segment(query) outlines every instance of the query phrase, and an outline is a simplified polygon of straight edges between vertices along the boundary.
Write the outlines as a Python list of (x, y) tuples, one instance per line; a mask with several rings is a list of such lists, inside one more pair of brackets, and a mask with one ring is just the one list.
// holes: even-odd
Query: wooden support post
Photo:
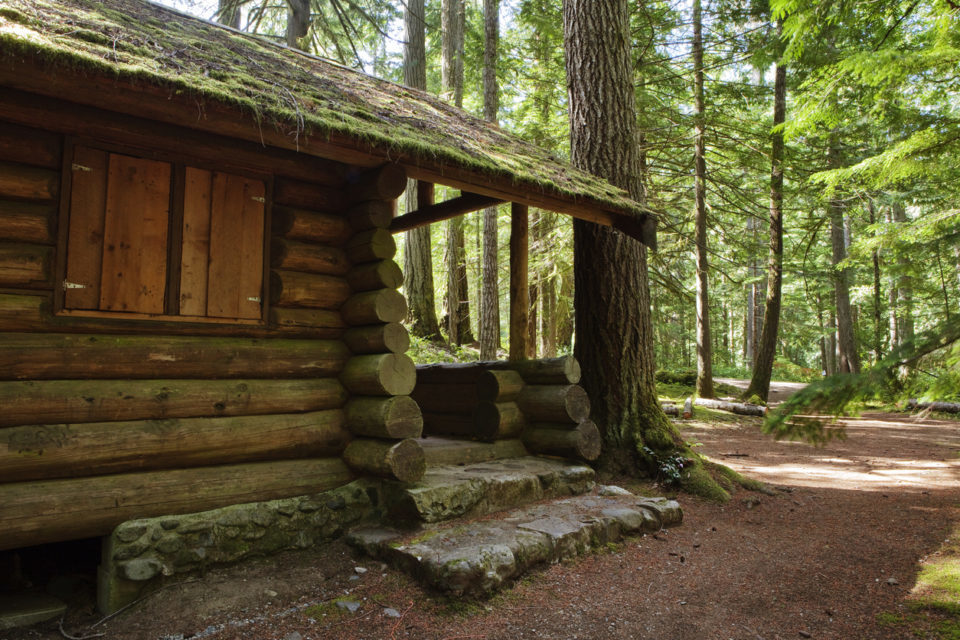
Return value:
[(434, 183), (417, 180), (417, 206), (420, 208), (433, 204), (434, 198), (435, 187)]
[(526, 360), (528, 338), (527, 333), (529, 298), (528, 273), (528, 206), (512, 202), (511, 209), (510, 267), (510, 337), (509, 360)]

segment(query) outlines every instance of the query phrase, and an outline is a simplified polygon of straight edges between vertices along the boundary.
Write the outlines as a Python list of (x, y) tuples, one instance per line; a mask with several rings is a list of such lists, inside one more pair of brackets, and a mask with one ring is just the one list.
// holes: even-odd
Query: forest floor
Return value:
[[(708, 418), (685, 421), (680, 428), (702, 453), (768, 485), (773, 495), (740, 491), (724, 506), (680, 494), (685, 514), (681, 527), (614, 545), (599, 553), (544, 568), (489, 601), (469, 603), (432, 596), (402, 574), (352, 552), (340, 542), (313, 552), (290, 553), (208, 573), (203, 579), (166, 588), (92, 630), (93, 610), (73, 609), (63, 626), (71, 635), (139, 640), (199, 638), (312, 639), (391, 639), (636, 638), (664, 640), (711, 639), (960, 639), (960, 421), (871, 413), (844, 421), (847, 437), (819, 448), (793, 442), (776, 442), (761, 433), (759, 419), (709, 414)], [(18, 632), (13, 638), (62, 638), (55, 624)], [(624, 485), (643, 494), (664, 494), (661, 486), (623, 481)], [(347, 596), (361, 605), (353, 614), (337, 608), (332, 601)]]

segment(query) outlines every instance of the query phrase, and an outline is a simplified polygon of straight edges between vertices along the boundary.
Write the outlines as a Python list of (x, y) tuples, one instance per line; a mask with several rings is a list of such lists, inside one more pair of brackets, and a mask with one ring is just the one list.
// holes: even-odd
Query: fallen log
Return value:
[(662, 410), (666, 415), (675, 416), (680, 416), (681, 414), (680, 408), (676, 404), (670, 403), (664, 403), (660, 405)]
[(67, 540), (107, 535), (119, 524), (130, 519), (197, 512), (234, 504), (282, 498), (315, 493), (341, 486), (353, 480), (354, 475), (340, 458), (327, 458), (267, 462), (113, 475), (84, 478), (0, 484), (0, 550)]
[(407, 396), (384, 397), (356, 397), (351, 399), (345, 407), (347, 427), (352, 434), (377, 438), (393, 439), (418, 438), (423, 434), (423, 420), (421, 409), (413, 399)]
[(519, 395), (518, 402), (521, 410), (530, 422), (542, 422), (578, 424), (589, 418), (590, 410), (590, 401), (585, 390), (578, 385), (527, 385)]
[(532, 452), (568, 458), (590, 461), (597, 459), (600, 455), (602, 443), (598, 428), (592, 421), (585, 420), (572, 429), (564, 425), (536, 424), (524, 431), (521, 439), (526, 448)]
[(30, 424), (54, 424), (156, 419), (233, 416), (307, 412), (341, 407), (346, 400), (346, 391), (336, 378), (320, 379), (262, 380), (211, 380), (205, 379), (169, 380), (62, 380), (0, 381), (0, 428)]
[(698, 406), (702, 406), (708, 408), (730, 412), (741, 415), (746, 415), (764, 417), (767, 412), (767, 407), (759, 405), (721, 400), (702, 398), (697, 398), (692, 402)]
[(344, 425), (344, 412), (340, 409), (308, 413), (210, 418), (167, 419), (75, 424), (47, 424), (0, 428), (0, 482), (14, 482), (141, 471), (296, 458), (338, 456), (352, 438)]
[(920, 402), (916, 399), (910, 399), (907, 404), (908, 410), (929, 410), (938, 412), (955, 413), (960, 413), (960, 403), (939, 401), (927, 402)]
[(408, 439), (397, 441), (361, 438), (352, 441), (343, 454), (343, 459), (349, 467), (361, 473), (398, 480), (402, 482), (415, 482), (421, 478), (425, 470), (425, 461), (424, 452), (416, 440)]

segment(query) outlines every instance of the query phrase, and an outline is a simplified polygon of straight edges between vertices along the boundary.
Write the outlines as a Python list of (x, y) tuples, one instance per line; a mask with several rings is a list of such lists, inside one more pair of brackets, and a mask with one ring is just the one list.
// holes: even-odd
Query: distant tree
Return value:
[[(500, 345), (500, 334), (497, 207), (489, 207), (483, 211), (482, 281), (481, 285), (479, 325), (480, 359), (485, 360), (495, 359)], [(484, 0), (484, 44), (483, 67), (483, 118), (496, 125), (498, 120), (499, 96), (497, 77), (497, 65), (499, 42), (499, 0)]]

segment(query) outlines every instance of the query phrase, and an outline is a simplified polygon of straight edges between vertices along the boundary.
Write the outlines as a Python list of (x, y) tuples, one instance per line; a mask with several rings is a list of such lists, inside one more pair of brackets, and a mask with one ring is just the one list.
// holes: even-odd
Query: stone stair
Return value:
[(355, 531), (347, 536), (348, 543), (416, 577), (429, 586), (443, 593), (458, 596), (482, 597), (499, 590), (535, 566), (581, 555), (625, 536), (658, 531), (663, 527), (677, 525), (683, 518), (678, 502), (661, 498), (641, 498), (615, 487), (605, 487), (591, 494), (570, 497), (508, 510), (493, 519), (469, 522), (447, 527), (408, 532), (385, 528), (367, 528)]
[[(454, 595), (483, 596), (494, 592), (537, 565), (573, 557), (624, 537), (679, 524), (683, 515), (678, 503), (660, 498), (641, 498), (617, 487), (595, 487), (593, 468), (566, 461), (529, 455), (517, 439), (486, 443), (432, 437), (421, 440), (428, 466), (424, 477), (414, 484), (384, 483), (383, 504), (396, 528), (372, 527), (355, 530), (346, 537), (349, 544), (418, 578), (437, 591)], [(467, 521), (497, 512), (497, 517)]]

